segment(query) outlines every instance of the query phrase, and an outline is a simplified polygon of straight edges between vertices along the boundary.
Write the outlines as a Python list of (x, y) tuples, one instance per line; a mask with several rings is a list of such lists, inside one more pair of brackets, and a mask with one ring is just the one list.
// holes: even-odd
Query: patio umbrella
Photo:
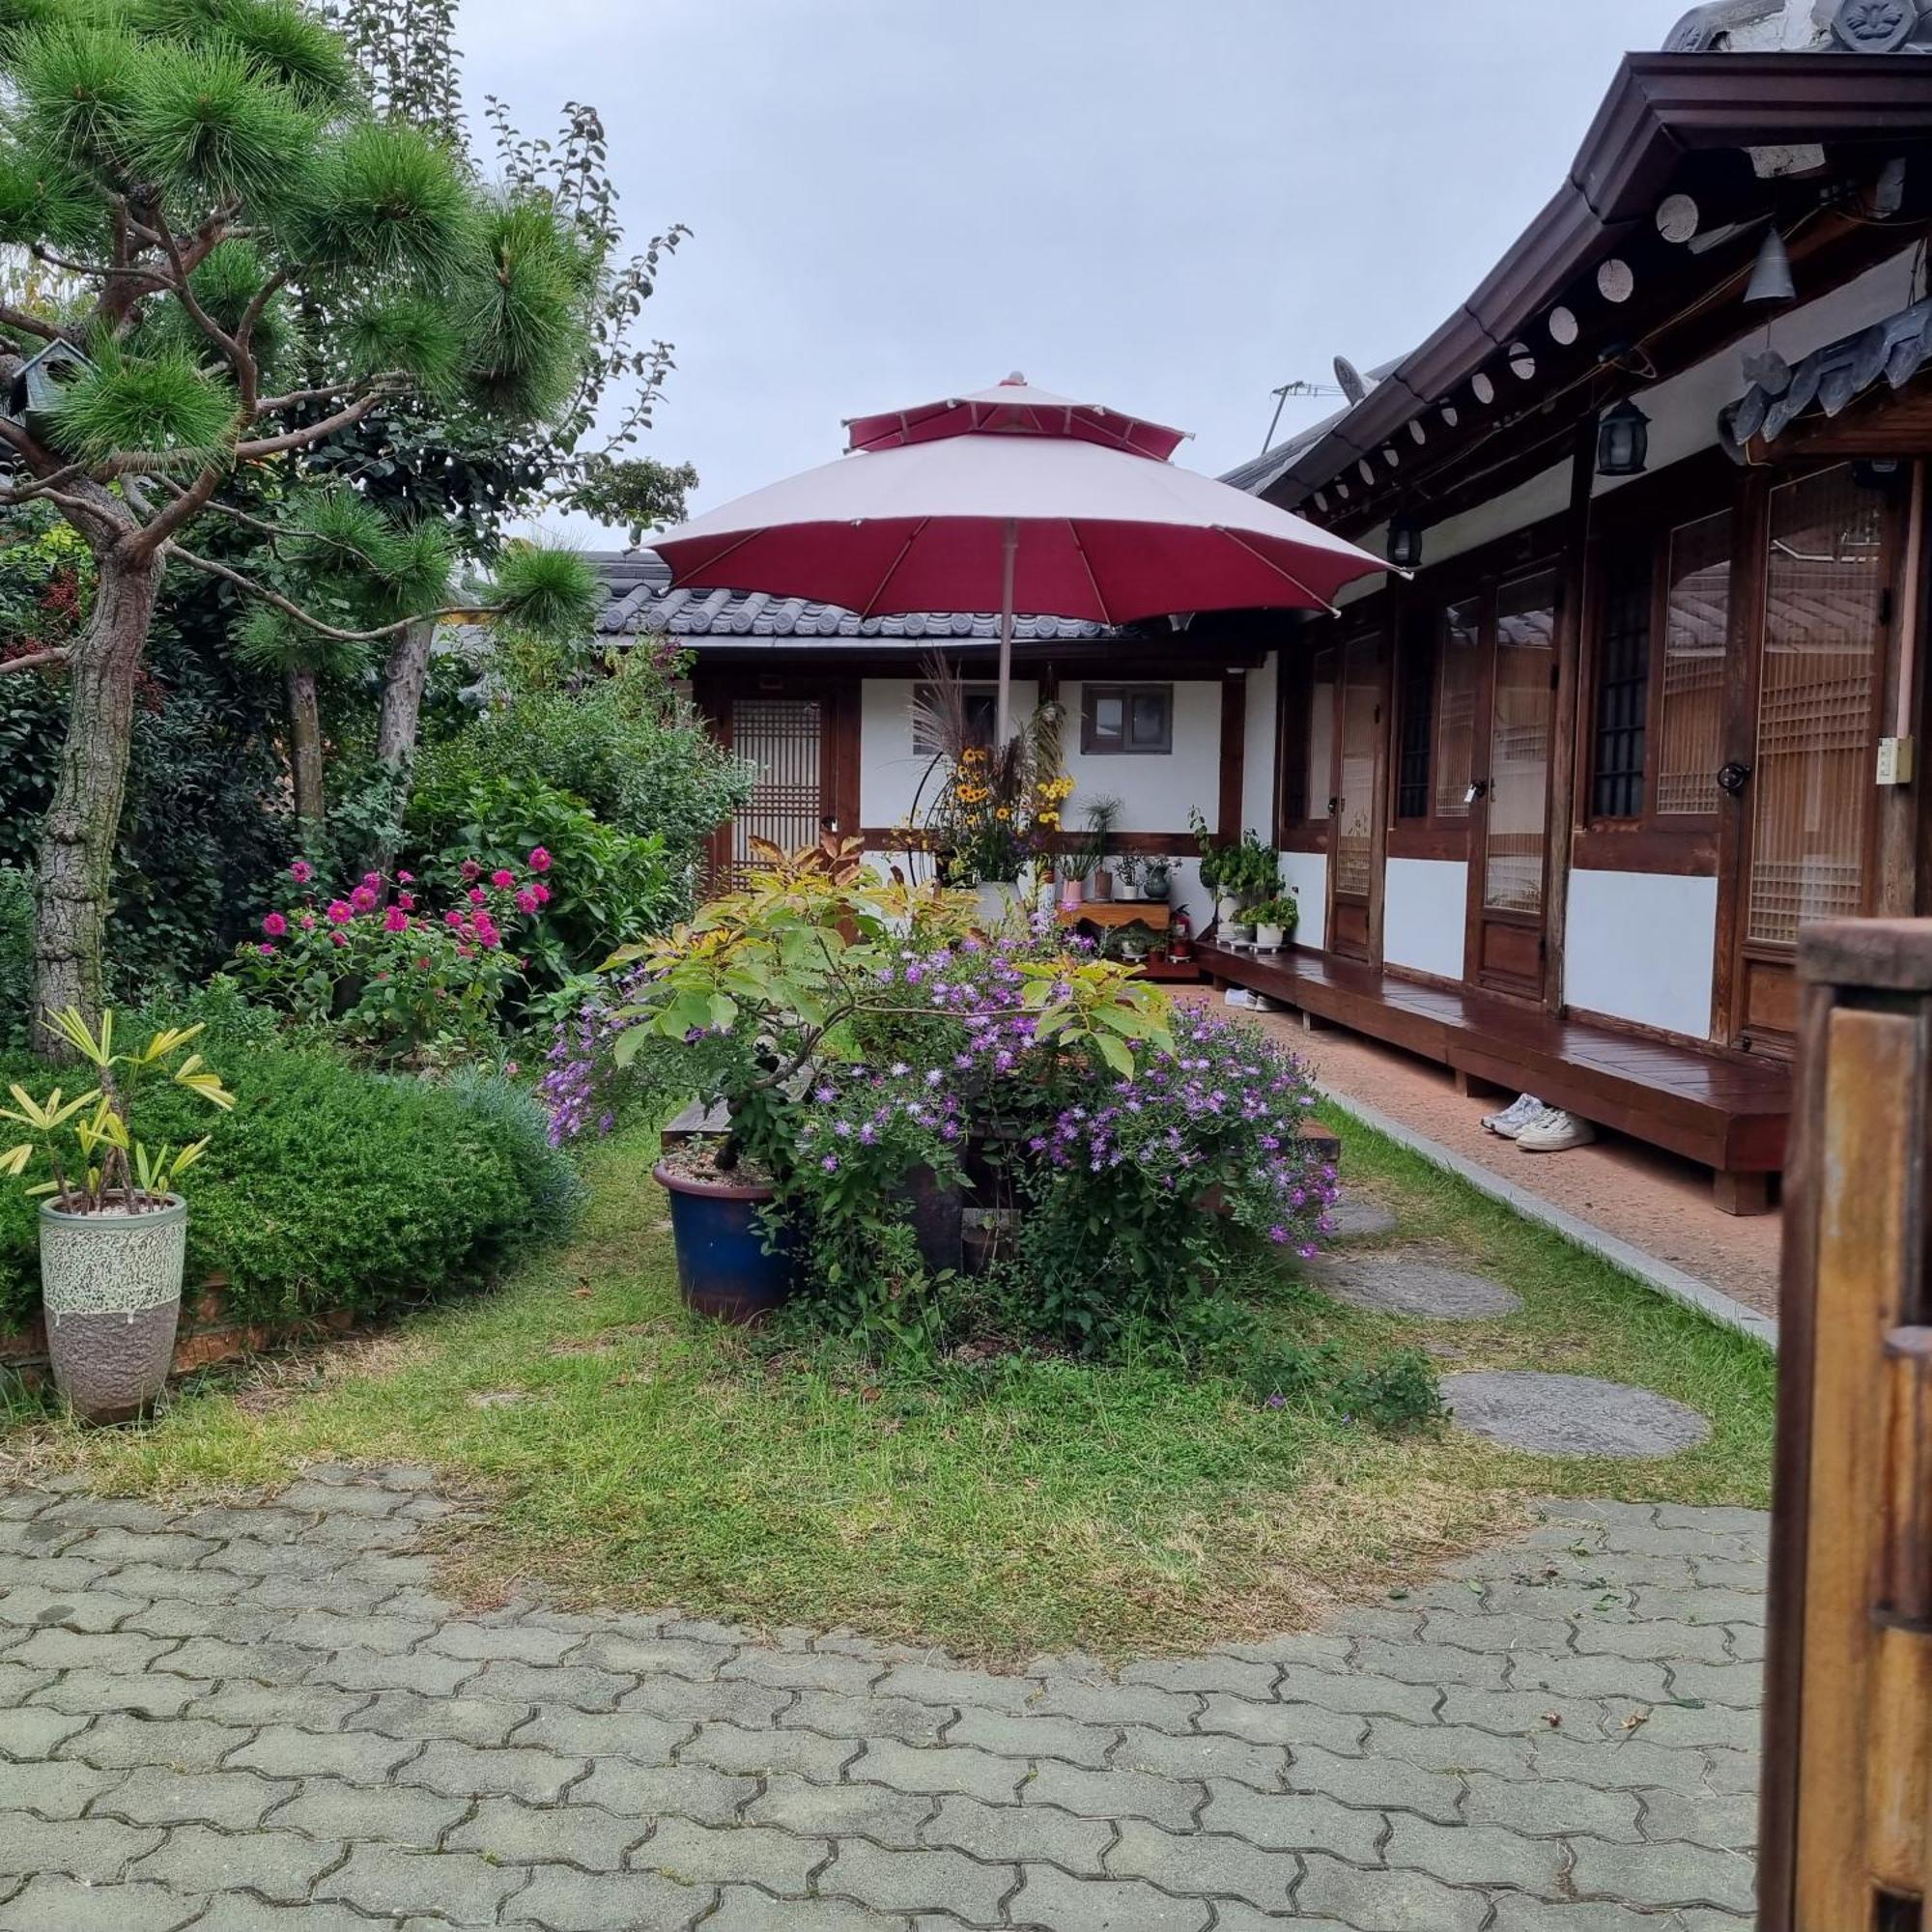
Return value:
[(667, 532), (653, 546), (671, 567), (673, 585), (757, 591), (827, 602), (863, 615), (1001, 611), (997, 734), (1009, 738), (1013, 615), (1017, 611), (1115, 624), (1175, 613), (1244, 608), (1329, 609), (1345, 584), (1388, 567), (1383, 560), (1258, 498), (1169, 462), (1184, 433), (1039, 390), (1014, 376), (993, 389), (848, 422), (851, 446), (843, 458), (747, 495)]

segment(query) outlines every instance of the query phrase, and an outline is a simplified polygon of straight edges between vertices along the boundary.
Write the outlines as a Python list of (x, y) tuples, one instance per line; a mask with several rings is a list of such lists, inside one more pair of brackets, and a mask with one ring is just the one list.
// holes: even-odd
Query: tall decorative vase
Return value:
[(152, 1406), (164, 1387), (173, 1355), (185, 1264), (186, 1203), (171, 1194), (162, 1205), (135, 1214), (122, 1209), (79, 1214), (43, 1203), (39, 1213), (43, 1305), (50, 1358), (56, 1386), (81, 1419), (99, 1424), (132, 1420)]

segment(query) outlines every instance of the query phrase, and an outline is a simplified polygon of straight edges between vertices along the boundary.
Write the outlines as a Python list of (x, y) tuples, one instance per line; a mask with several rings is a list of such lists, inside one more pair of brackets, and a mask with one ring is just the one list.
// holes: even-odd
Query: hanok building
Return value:
[[(1265, 612), (1119, 633), (1041, 617), (1021, 627), (1019, 704), (1055, 693), (1069, 711), (1068, 767), (1081, 791), (1124, 796), (1123, 847), (1185, 855), (1192, 808), (1224, 833), (1271, 828), (1302, 911), (1294, 951), (1270, 960), (1208, 944), (1209, 972), (1451, 1066), (1463, 1080), (1520, 1090), (1712, 1167), (1721, 1206), (1760, 1208), (1782, 1159), (1799, 927), (1825, 917), (1932, 912), (1932, 832), (1915, 764), (1925, 735), (1925, 461), (1932, 449), (1932, 310), (1925, 267), (1932, 196), (1932, 20), (1912, 0), (1726, 0), (1687, 15), (1663, 52), (1626, 58), (1558, 193), (1451, 317), (1340, 413), (1229, 478), (1412, 569), (1313, 621)], [(730, 838), (809, 837), (831, 823), (885, 846), (925, 771), (909, 707), (921, 655), (939, 642), (969, 676), (991, 675), (990, 619), (859, 619), (801, 603), (697, 592), (665, 597), (663, 566), (647, 556), (609, 560), (611, 633), (668, 631), (696, 648), (698, 702), (760, 771), (758, 797)], [(1182, 865), (1179, 895), (1209, 912)]]

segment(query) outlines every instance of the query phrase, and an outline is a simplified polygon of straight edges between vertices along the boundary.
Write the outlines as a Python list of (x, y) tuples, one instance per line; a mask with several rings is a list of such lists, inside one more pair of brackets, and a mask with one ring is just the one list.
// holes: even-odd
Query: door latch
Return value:
[(1327, 806), (1327, 815), (1334, 818), (1338, 813), (1343, 801), (1339, 795), (1330, 795)]
[(1472, 805), (1487, 796), (1490, 788), (1488, 780), (1477, 779), (1471, 781), (1465, 792), (1464, 805)]
[(1716, 775), (1716, 781), (1720, 789), (1727, 795), (1734, 798), (1741, 796), (1752, 774), (1752, 766), (1733, 761), (1722, 766)]

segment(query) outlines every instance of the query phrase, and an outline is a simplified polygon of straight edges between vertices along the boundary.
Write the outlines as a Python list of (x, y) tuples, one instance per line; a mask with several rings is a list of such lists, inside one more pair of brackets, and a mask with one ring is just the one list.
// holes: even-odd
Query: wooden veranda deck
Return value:
[(1770, 1179), (1782, 1166), (1791, 1102), (1790, 1069), (1780, 1062), (1708, 1051), (1550, 1014), (1510, 999), (1406, 980), (1352, 961), (1301, 950), (1262, 956), (1203, 942), (1197, 948), (1200, 966), (1212, 982), (1251, 988), (1298, 1010), (1435, 1061), (1470, 1082), (1506, 1092), (1528, 1091), (1599, 1125), (1712, 1167), (1717, 1204), (1730, 1213), (1762, 1212), (1770, 1206)]

